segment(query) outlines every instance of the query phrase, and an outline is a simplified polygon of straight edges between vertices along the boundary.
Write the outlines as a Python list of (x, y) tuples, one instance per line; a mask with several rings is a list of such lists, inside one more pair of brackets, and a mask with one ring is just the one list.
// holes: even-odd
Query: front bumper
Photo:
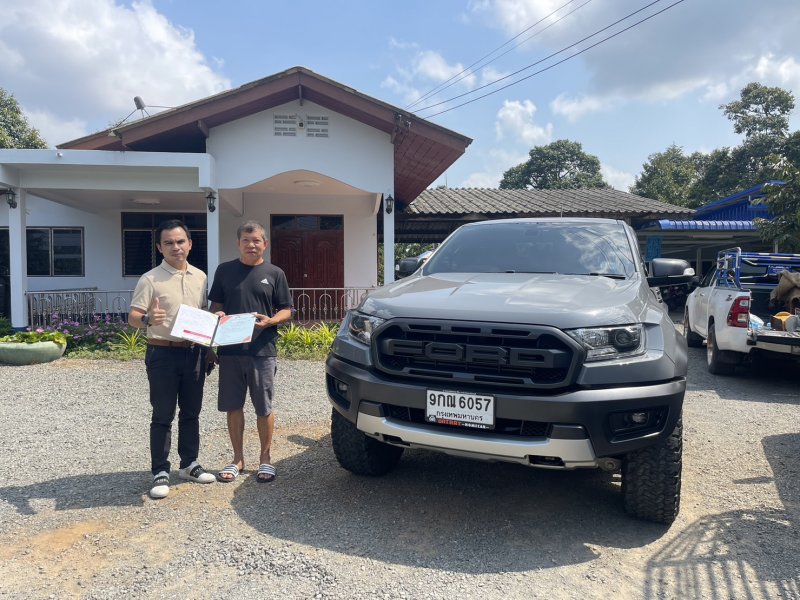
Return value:
[[(686, 383), (684, 377), (663, 383), (584, 389), (551, 395), (522, 394), (517, 391), (480, 390), (496, 397), (496, 418), (550, 423), (545, 437), (520, 437), (395, 420), (382, 408), (388, 405), (425, 410), (426, 389), (442, 388), (440, 384), (411, 382), (387, 377), (331, 355), (325, 363), (328, 394), (334, 408), (366, 434), (385, 442), (410, 447), (420, 447), (473, 458), (514, 462), (534, 466), (569, 468), (597, 466), (603, 458), (621, 456), (631, 451), (651, 445), (668, 436), (673, 430), (681, 412)], [(611, 414), (648, 409), (661, 409), (664, 414), (657, 427), (620, 435), (611, 430)], [(337, 391), (336, 381), (347, 384), (346, 396)]]

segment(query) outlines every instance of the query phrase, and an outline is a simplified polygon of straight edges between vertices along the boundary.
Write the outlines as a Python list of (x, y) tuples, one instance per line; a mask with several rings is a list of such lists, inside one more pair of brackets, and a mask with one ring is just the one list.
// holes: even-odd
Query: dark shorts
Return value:
[(228, 355), (219, 357), (219, 374), (218, 407), (219, 411), (226, 412), (243, 409), (248, 390), (257, 416), (267, 416), (271, 414), (273, 409), (274, 379), (277, 369), (277, 357), (268, 357)]

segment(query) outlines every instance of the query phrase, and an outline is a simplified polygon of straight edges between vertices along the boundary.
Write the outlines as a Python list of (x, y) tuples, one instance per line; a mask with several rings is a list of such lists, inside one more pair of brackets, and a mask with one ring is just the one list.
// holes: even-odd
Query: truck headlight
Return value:
[(366, 345), (370, 345), (372, 332), (383, 323), (385, 322), (385, 319), (353, 311), (350, 315), (348, 326), (348, 332), (351, 337)]
[(581, 344), (587, 351), (586, 362), (606, 360), (637, 356), (643, 354), (645, 350), (645, 338), (643, 326), (639, 324), (622, 326), (593, 328), (583, 328), (565, 331), (566, 333)]

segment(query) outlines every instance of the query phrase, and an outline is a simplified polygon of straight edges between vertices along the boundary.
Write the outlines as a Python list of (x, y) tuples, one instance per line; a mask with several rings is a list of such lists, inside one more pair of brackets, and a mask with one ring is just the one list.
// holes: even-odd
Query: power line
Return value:
[[(501, 87), (469, 100), (425, 117), (423, 118), (429, 119), (489, 96), (555, 67), (629, 30), (685, 1), (686, 0), (677, 0), (668, 6), (593, 44), (555, 63)], [(656, 0), (648, 5), (574, 43), (517, 71), (470, 91), (412, 112), (417, 113), (452, 101), (493, 85), (508, 78), (527, 70), (583, 42), (655, 4), (662, 0)]]
[[(476, 72), (479, 69), (471, 69), (478, 64), (521, 36), (576, 0), (570, 0), (502, 44), (490, 52), (463, 69), (458, 73), (429, 91), (412, 103), (406, 106), (406, 111), (437, 92), (448, 88), (462, 80), (472, 73)], [(593, 0), (587, 0), (585, 3), (561, 17), (540, 31), (533, 34), (520, 42), (502, 54), (480, 66), (479, 68), (483, 68), (529, 40), (545, 31)]]

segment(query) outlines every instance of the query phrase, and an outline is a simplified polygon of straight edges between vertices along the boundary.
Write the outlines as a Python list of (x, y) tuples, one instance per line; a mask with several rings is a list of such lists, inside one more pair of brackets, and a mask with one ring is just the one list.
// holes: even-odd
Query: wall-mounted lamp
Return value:
[(13, 189), (8, 188), (5, 192), (7, 203), (11, 209), (17, 208), (18, 204), (15, 198), (16, 195)]
[(387, 214), (391, 214), (393, 212), (394, 206), (394, 198), (391, 196), (393, 195), (389, 195), (385, 197), (384, 202), (385, 210)]
[(216, 210), (216, 206), (215, 203), (216, 197), (213, 191), (210, 191), (206, 197), (207, 201), (208, 209), (208, 211), (212, 213)]

